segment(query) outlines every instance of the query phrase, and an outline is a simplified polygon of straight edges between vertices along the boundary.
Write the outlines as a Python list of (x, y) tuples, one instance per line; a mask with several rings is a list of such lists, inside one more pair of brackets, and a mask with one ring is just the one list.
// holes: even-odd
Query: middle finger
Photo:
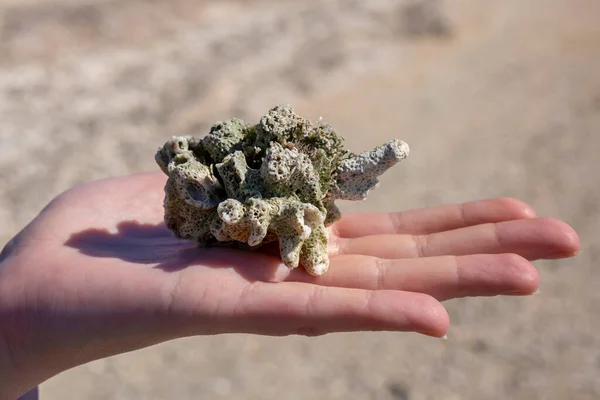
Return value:
[(576, 234), (570, 226), (558, 220), (549, 218), (537, 218), (529, 220), (521, 220), (484, 224), (442, 232), (425, 235), (376, 235), (353, 238), (337, 238), (331, 244), (331, 252), (335, 255), (347, 254), (366, 255), (389, 259), (431, 257), (447, 255), (490, 254), (514, 253), (531, 260), (545, 258), (559, 258), (575, 255), (579, 246)]
[(329, 271), (322, 276), (312, 277), (301, 271), (293, 270), (285, 280), (315, 283), (319, 285), (374, 290), (398, 290), (412, 292), (426, 293), (441, 301), (453, 298), (471, 296), (526, 295), (536, 291), (539, 283), (539, 276), (535, 268), (530, 262), (515, 254), (481, 254), (465, 256), (447, 256), (410, 259), (387, 260), (369, 256), (357, 255), (344, 255), (333, 258)]

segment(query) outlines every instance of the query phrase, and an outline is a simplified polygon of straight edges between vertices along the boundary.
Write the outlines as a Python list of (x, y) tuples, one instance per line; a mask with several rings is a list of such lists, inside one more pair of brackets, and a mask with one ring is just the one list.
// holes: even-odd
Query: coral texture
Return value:
[(165, 188), (165, 224), (177, 237), (195, 241), (202, 246), (243, 243), (252, 248), (278, 240), (283, 263), (291, 269), (301, 265), (312, 275), (322, 275), (329, 267), (327, 227), (341, 217), (334, 200), (363, 200), (378, 184), (377, 177), (408, 155), (409, 149), (405, 142), (393, 140), (368, 152), (355, 155), (344, 149), (340, 138), (329, 125), (320, 122), (315, 125), (299, 116), (288, 106), (277, 106), (269, 111), (256, 125), (249, 125), (236, 118), (216, 123), (205, 138), (173, 137), (156, 153), (156, 161), (168, 178)]

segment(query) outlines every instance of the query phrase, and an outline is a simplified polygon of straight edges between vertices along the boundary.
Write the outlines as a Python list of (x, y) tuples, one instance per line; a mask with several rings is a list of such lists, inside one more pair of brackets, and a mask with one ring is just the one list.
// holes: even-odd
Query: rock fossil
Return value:
[(165, 188), (164, 208), (166, 225), (177, 237), (194, 241), (201, 246), (228, 245), (241, 245), (256, 248), (266, 243), (278, 241), (282, 260), (290, 269), (302, 265), (310, 275), (322, 275), (329, 267), (327, 227), (340, 218), (340, 212), (335, 204), (336, 200), (363, 200), (378, 184), (378, 177), (409, 154), (408, 144), (396, 139), (361, 154), (353, 154), (343, 148), (342, 140), (329, 125), (321, 122), (314, 124), (298, 115), (290, 106), (277, 106), (269, 111), (256, 125), (247, 124), (236, 118), (216, 123), (204, 138), (174, 136), (159, 149), (154, 158), (168, 178)]

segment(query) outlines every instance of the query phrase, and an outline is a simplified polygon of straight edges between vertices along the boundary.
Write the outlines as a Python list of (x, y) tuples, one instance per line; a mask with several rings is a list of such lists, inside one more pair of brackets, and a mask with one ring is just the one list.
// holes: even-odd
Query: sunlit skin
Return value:
[(495, 199), (395, 213), (347, 214), (330, 228), (331, 266), (322, 277), (312, 277), (299, 267), (290, 272), (271, 251), (250, 252), (225, 248), (197, 248), (194, 244), (174, 238), (162, 223), (164, 173), (147, 173), (83, 184), (57, 197), (5, 248), (0, 257), (0, 387), (9, 388), (3, 398), (11, 398), (66, 369), (94, 360), (184, 336), (229, 333), (249, 333), (265, 335), (312, 335), (349, 331), (406, 331), (442, 338), (449, 328), (449, 317), (440, 301), (459, 297), (533, 294), (538, 288), (539, 276), (531, 260), (564, 258), (577, 254), (580, 239), (566, 223), (550, 218), (538, 218), (531, 207), (514, 199)]

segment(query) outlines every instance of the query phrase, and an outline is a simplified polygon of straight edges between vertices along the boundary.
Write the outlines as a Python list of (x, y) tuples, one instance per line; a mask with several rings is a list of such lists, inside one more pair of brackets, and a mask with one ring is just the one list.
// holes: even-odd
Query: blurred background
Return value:
[(528, 298), (463, 299), (446, 303), (453, 323), (447, 341), (396, 333), (339, 334), (316, 338), (268, 338), (240, 335), (186, 339), (85, 365), (57, 376), (41, 386), (42, 399), (403, 399), (600, 399), (600, 295), (597, 262), (600, 255), (600, 182), (600, 3), (596, 0), (413, 0), (304, 0), (0, 0), (0, 242), (4, 243), (32, 219), (51, 198), (79, 182), (155, 169), (154, 151), (172, 135), (205, 135), (212, 123), (235, 115), (253, 123), (274, 104), (289, 103), (303, 116), (332, 123), (353, 151), (363, 151), (397, 136), (411, 145), (411, 157), (384, 176), (381, 188), (363, 203), (342, 204), (342, 210), (397, 210), (497, 196), (513, 196), (531, 203), (540, 215), (558, 216), (573, 225), (582, 238), (582, 252), (575, 259), (540, 263), (542, 294)]

